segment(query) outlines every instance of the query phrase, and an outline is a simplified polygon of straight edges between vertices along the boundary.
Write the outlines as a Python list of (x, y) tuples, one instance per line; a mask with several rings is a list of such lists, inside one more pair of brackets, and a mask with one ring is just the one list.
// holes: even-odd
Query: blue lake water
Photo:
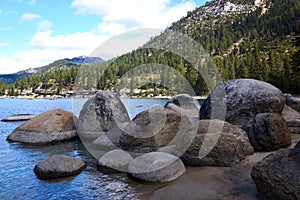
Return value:
[[(24, 122), (0, 122), (0, 199), (130, 199), (135, 192), (135, 188), (139, 186), (139, 184), (130, 180), (124, 173), (109, 175), (104, 174), (96, 170), (96, 160), (87, 152), (82, 143), (78, 140), (55, 145), (34, 147), (23, 145), (16, 143), (10, 143), (6, 141), (6, 137), (19, 125)], [(87, 162), (89, 167), (77, 176), (48, 181), (44, 181), (37, 179), (33, 171), (35, 165), (44, 158), (56, 154), (62, 154), (76, 157)], [(15, 114), (39, 114), (45, 111), (57, 108), (61, 108), (69, 111), (73, 111), (72, 103), (72, 99), (60, 99), (52, 101), (47, 99), (37, 99), (33, 100), (19, 99), (0, 99), (0, 119)], [(132, 119), (138, 113), (155, 105), (164, 105), (167, 100), (163, 99), (124, 99), (123, 101)]]

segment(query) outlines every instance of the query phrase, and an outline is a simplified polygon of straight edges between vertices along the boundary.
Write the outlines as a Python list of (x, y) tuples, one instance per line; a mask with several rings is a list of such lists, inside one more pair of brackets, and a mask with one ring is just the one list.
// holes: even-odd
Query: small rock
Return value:
[(126, 172), (129, 164), (133, 159), (131, 155), (127, 152), (122, 150), (114, 150), (106, 153), (100, 158), (97, 165), (97, 169), (100, 171), (102, 171), (108, 173), (121, 172), (119, 171)]
[(79, 119), (76, 125), (79, 132), (81, 138), (88, 138), (95, 139), (102, 134), (99, 133), (108, 131), (113, 128), (118, 124), (125, 122), (129, 122), (130, 120), (129, 116), (125, 107), (121, 100), (113, 93), (110, 91), (100, 91), (92, 98), (87, 101), (81, 109)]
[(256, 185), (259, 195), (260, 199), (276, 199), (280, 200), (293, 199), (300, 199), (300, 162), (300, 153), (299, 149), (282, 149), (268, 156), (254, 165), (252, 169), (251, 175)]
[(290, 132), (296, 134), (300, 134), (300, 114), (296, 111), (288, 106), (285, 106), (281, 114), (281, 115), (283, 119), (286, 123), (288, 127)]
[(192, 143), (185, 153), (181, 157), (181, 158), (185, 164), (196, 166), (231, 166), (241, 161), (245, 156), (250, 155), (254, 153), (253, 148), (250, 143), (246, 133), (241, 129), (235, 126), (223, 121), (217, 120), (200, 120), (198, 123), (198, 131)]
[(7, 122), (11, 122), (22, 121), (26, 121), (31, 119), (35, 117), (37, 115), (27, 114), (18, 114), (14, 115), (6, 117), (0, 121)]
[(179, 114), (187, 116), (191, 117), (198, 116), (200, 108), (199, 102), (188, 94), (180, 94), (173, 97), (166, 103), (165, 108), (167, 108), (175, 111), (181, 113)]
[(60, 155), (53, 155), (41, 161), (35, 166), (34, 171), (38, 178), (41, 179), (51, 179), (64, 177), (76, 175), (80, 173), (86, 166), (86, 163), (73, 157)]
[(257, 115), (251, 120), (247, 122), (243, 125), (242, 129), (246, 131), (250, 140), (251, 144), (254, 148), (255, 151), (272, 151), (277, 150), (281, 148), (288, 147), (291, 143), (291, 135), (286, 124), (282, 118), (279, 114), (271, 113), (262, 113)]
[[(202, 105), (200, 111), (200, 119), (209, 119), (214, 118), (224, 120), (224, 119), (219, 118), (225, 115), (225, 121), (226, 121), (232, 124), (241, 126), (247, 121), (253, 118), (256, 114), (263, 113), (281, 113), (285, 104), (285, 98), (281, 91), (275, 87), (265, 82), (260, 81), (252, 79), (237, 79), (235, 80), (231, 80), (216, 87)], [(214, 112), (212, 117), (212, 105), (215, 107)], [(222, 105), (225, 104), (226, 106)]]
[(286, 99), (286, 105), (290, 107), (298, 112), (300, 112), (300, 100), (294, 97), (290, 94), (284, 94), (284, 95)]
[(35, 117), (21, 125), (16, 128), (7, 138), (7, 140), (12, 141), (33, 144), (49, 144), (63, 141), (72, 139), (78, 136), (77, 134), (74, 121), (73, 114), (67, 111), (60, 109), (55, 109), (43, 113)]
[(128, 167), (128, 175), (135, 180), (142, 182), (153, 182), (151, 183), (160, 182), (166, 182), (174, 180), (184, 174), (186, 170), (184, 165), (178, 157), (171, 155), (167, 153), (159, 152), (151, 152), (138, 157), (132, 161), (130, 163)]

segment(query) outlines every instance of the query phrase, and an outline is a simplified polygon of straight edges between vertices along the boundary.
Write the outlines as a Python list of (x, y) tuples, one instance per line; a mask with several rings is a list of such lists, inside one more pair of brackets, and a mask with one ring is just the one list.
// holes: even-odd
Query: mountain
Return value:
[(42, 67), (34, 68), (28, 68), (30, 69), (20, 71), (16, 73), (10, 74), (6, 74), (0, 75), (0, 79), (3, 83), (7, 84), (11, 84), (23, 78), (29, 77), (36, 74), (41, 74), (48, 71), (53, 71), (58, 68), (68, 68), (76, 66), (83, 64), (91, 64), (103, 62), (102, 58), (97, 57), (93, 57), (79, 56), (80, 57), (75, 57), (71, 59), (67, 58), (55, 61), (54, 62)]
[[(185, 34), (204, 47), (216, 65), (223, 81), (238, 78), (251, 78), (266, 81), (278, 87), (284, 92), (299, 93), (300, 83), (300, 67), (294, 61), (300, 48), (296, 41), (300, 36), (300, 0), (229, 0), (225, 1), (221, 0), (214, 0), (187, 13), (187, 15), (176, 22), (158, 36), (151, 39), (144, 47), (118, 57), (107, 71), (101, 82), (100, 88), (110, 88), (128, 71), (134, 67), (147, 63), (157, 63), (170, 66), (184, 75), (194, 89), (197, 94), (208, 93), (206, 85), (200, 74), (193, 68), (189, 62), (169, 52), (153, 48), (147, 48), (153, 44), (165, 44), (176, 45), (176, 38), (172, 38), (172, 32), (177, 31)], [(133, 82), (138, 82), (145, 77), (135, 76)], [(161, 77), (157, 74), (157, 80)], [(155, 71), (155, 68), (148, 71)], [(164, 72), (168, 75), (168, 71)], [(179, 46), (176, 48), (183, 48)]]
[(78, 56), (80, 57), (71, 58), (73, 59), (65, 58), (64, 60), (74, 63), (79, 64), (91, 64), (103, 62), (104, 60), (98, 57), (94, 57)]

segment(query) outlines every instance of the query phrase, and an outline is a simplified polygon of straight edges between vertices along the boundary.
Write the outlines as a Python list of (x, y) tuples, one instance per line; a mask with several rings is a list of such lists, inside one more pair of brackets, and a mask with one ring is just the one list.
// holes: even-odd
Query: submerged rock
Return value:
[(245, 156), (250, 155), (254, 153), (253, 148), (250, 143), (246, 133), (241, 129), (235, 126), (223, 121), (217, 120), (200, 120), (198, 123), (198, 131), (192, 143), (185, 153), (181, 157), (181, 158), (185, 164), (196, 166), (231, 166), (241, 161)]
[[(280, 90), (273, 86), (265, 82), (260, 81), (251, 79), (238, 79), (234, 80), (231, 80), (227, 82), (216, 87), (202, 105), (200, 111), (200, 119), (209, 119), (213, 117), (218, 119), (222, 114), (217, 114), (212, 117), (212, 105), (216, 106), (215, 112), (224, 112), (226, 121), (232, 124), (241, 126), (247, 121), (253, 118), (256, 114), (263, 113), (281, 113), (285, 104), (285, 97)], [(223, 102), (227, 106), (225, 111), (222, 105)]]
[(125, 122), (129, 122), (130, 120), (129, 116), (125, 107), (121, 100), (111, 91), (100, 91), (92, 98), (87, 101), (81, 109), (79, 119), (76, 125), (80, 135), (80, 137), (84, 138), (88, 138), (95, 139), (102, 134), (99, 133), (108, 131), (117, 125), (117, 124)]
[(26, 121), (31, 119), (35, 117), (37, 115), (27, 114), (18, 114), (14, 115), (6, 117), (0, 121), (7, 122), (11, 122), (22, 121)]
[(128, 175), (135, 180), (142, 182), (153, 182), (151, 183), (160, 182), (166, 182), (174, 180), (184, 174), (186, 170), (184, 165), (181, 160), (177, 157), (163, 152), (152, 152), (143, 155), (131, 161), (128, 167)]
[(12, 141), (25, 143), (36, 144), (47, 144), (52, 143), (59, 142), (72, 139), (78, 136), (77, 134), (74, 121), (73, 114), (67, 111), (60, 109), (55, 109), (43, 113), (35, 117), (21, 125), (16, 128), (7, 138), (7, 140)]
[(256, 185), (259, 195), (261, 199), (280, 199), (284, 200), (289, 199), (300, 199), (300, 165), (299, 167), (300, 159), (300, 153), (299, 149), (282, 149), (268, 156), (254, 165), (252, 170), (251, 175)]
[(282, 118), (279, 114), (271, 113), (262, 113), (257, 115), (252, 119), (247, 122), (243, 125), (242, 129), (246, 131), (250, 140), (252, 146), (254, 147), (255, 151), (271, 151), (279, 149), (291, 145), (291, 135), (286, 124)]
[(76, 175), (80, 173), (86, 166), (86, 163), (73, 157), (60, 155), (53, 155), (41, 161), (35, 166), (34, 171), (38, 178), (41, 179), (51, 179), (64, 177)]

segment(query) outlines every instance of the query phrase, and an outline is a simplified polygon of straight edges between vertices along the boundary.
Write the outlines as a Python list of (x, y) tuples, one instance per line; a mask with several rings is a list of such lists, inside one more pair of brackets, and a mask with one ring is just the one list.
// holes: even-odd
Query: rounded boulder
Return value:
[[(224, 116), (220, 114), (212, 115), (212, 105), (216, 107), (221, 106), (216, 112), (220, 112), (220, 108), (225, 114), (225, 121), (235, 125), (239, 125), (241, 126), (247, 121), (253, 118), (256, 114), (263, 113), (281, 113), (285, 104), (286, 98), (279, 89), (275, 87), (268, 83), (252, 79), (235, 79), (224, 83), (218, 86), (213, 90), (209, 96), (203, 103), (200, 110), (200, 119), (210, 119), (213, 117), (219, 120), (218, 116)], [(220, 105), (224, 102), (226, 106), (226, 111), (224, 106)]]
[(288, 147), (291, 143), (291, 134), (289, 131), (288, 127), (279, 114), (271, 113), (262, 113), (257, 115), (252, 119), (247, 122), (243, 125), (242, 129), (246, 131), (250, 140), (251, 145), (253, 146), (255, 151), (272, 151), (277, 150), (281, 148)]
[(42, 160), (35, 166), (34, 171), (38, 178), (41, 179), (51, 179), (64, 177), (76, 175), (80, 173), (86, 166), (85, 162), (73, 157), (60, 155), (54, 155)]
[(151, 152), (138, 157), (131, 161), (128, 167), (128, 175), (135, 180), (141, 182), (149, 182), (153, 183), (158, 182), (166, 182), (174, 180), (184, 174), (186, 170), (184, 165), (181, 160), (177, 157), (167, 153), (161, 152)]

